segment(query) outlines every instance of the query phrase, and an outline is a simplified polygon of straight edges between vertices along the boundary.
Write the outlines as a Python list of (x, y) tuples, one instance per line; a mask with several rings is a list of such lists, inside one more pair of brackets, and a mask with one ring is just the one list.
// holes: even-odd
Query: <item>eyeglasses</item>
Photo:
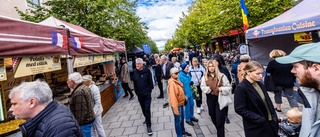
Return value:
[(180, 73), (178, 72), (174, 73), (174, 74), (178, 75)]

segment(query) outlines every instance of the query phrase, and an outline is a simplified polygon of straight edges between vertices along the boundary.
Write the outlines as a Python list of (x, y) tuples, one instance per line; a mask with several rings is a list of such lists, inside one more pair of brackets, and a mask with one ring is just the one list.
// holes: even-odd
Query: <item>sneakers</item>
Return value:
[(227, 124), (230, 124), (230, 121), (226, 115), (225, 120), (226, 125)]
[(185, 123), (189, 124), (187, 125), (194, 126), (194, 124), (190, 121)]
[(161, 99), (165, 97), (161, 96), (160, 94), (157, 98), (157, 99)]
[(200, 109), (203, 110), (204, 110), (202, 103)]
[(153, 133), (151, 127), (147, 127), (147, 131), (149, 136), (151, 136)]
[(169, 103), (165, 103), (163, 106), (163, 108), (164, 108), (168, 107)]
[(201, 108), (199, 106), (197, 109), (197, 113), (200, 114), (201, 114)]
[(194, 118), (189, 119), (194, 122), (198, 122), (198, 119)]
[(144, 121), (143, 124), (146, 124), (146, 121)]
[(131, 100), (135, 98), (135, 96), (132, 96), (128, 99)]
[(277, 108), (276, 108), (274, 109), (278, 112), (282, 112), (281, 108), (279, 111)]
[(186, 132), (182, 135), (185, 136), (191, 136), (193, 135), (187, 132)]

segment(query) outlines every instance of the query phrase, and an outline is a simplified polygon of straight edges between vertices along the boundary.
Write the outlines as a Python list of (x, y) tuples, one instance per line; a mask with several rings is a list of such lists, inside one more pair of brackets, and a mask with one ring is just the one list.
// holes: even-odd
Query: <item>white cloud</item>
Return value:
[(137, 15), (142, 19), (141, 21), (146, 23), (149, 28), (148, 32), (148, 36), (152, 38), (151, 39), (155, 41), (159, 50), (163, 49), (166, 42), (166, 41), (172, 37), (179, 21), (179, 17), (182, 17), (182, 12), (186, 13), (188, 8), (194, 0), (143, 0), (139, 0), (137, 6)]

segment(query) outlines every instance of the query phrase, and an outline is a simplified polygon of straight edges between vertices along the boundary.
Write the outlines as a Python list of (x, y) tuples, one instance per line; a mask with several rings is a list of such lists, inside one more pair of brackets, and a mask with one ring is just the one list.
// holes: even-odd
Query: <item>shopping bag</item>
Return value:
[(220, 109), (221, 110), (225, 107), (232, 103), (232, 101), (230, 95), (231, 94), (225, 95), (224, 95), (220, 92), (219, 91), (218, 100), (218, 101)]

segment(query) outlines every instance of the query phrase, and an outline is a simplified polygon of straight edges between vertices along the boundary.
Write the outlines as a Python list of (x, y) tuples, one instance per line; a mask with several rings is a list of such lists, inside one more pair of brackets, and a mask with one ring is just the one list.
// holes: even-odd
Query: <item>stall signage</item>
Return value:
[(0, 59), (0, 81), (8, 80), (7, 79), (6, 72), (6, 68), (4, 64), (4, 59)]
[(106, 56), (104, 55), (94, 55), (94, 64), (99, 63), (101, 63), (106, 61)]
[(106, 60), (109, 61), (113, 61), (115, 59), (114, 55), (110, 54), (112, 55), (106, 55)]
[(81, 56), (76, 56), (74, 60), (74, 63), (73, 68), (81, 67), (90, 65), (94, 64), (94, 56), (83, 55)]
[(35, 57), (23, 57), (18, 65), (18, 66), (14, 74), (14, 78), (22, 77), (24, 76), (33, 75), (41, 73), (49, 72), (59, 70), (61, 69), (61, 65), (60, 58), (59, 56), (39, 56)]

